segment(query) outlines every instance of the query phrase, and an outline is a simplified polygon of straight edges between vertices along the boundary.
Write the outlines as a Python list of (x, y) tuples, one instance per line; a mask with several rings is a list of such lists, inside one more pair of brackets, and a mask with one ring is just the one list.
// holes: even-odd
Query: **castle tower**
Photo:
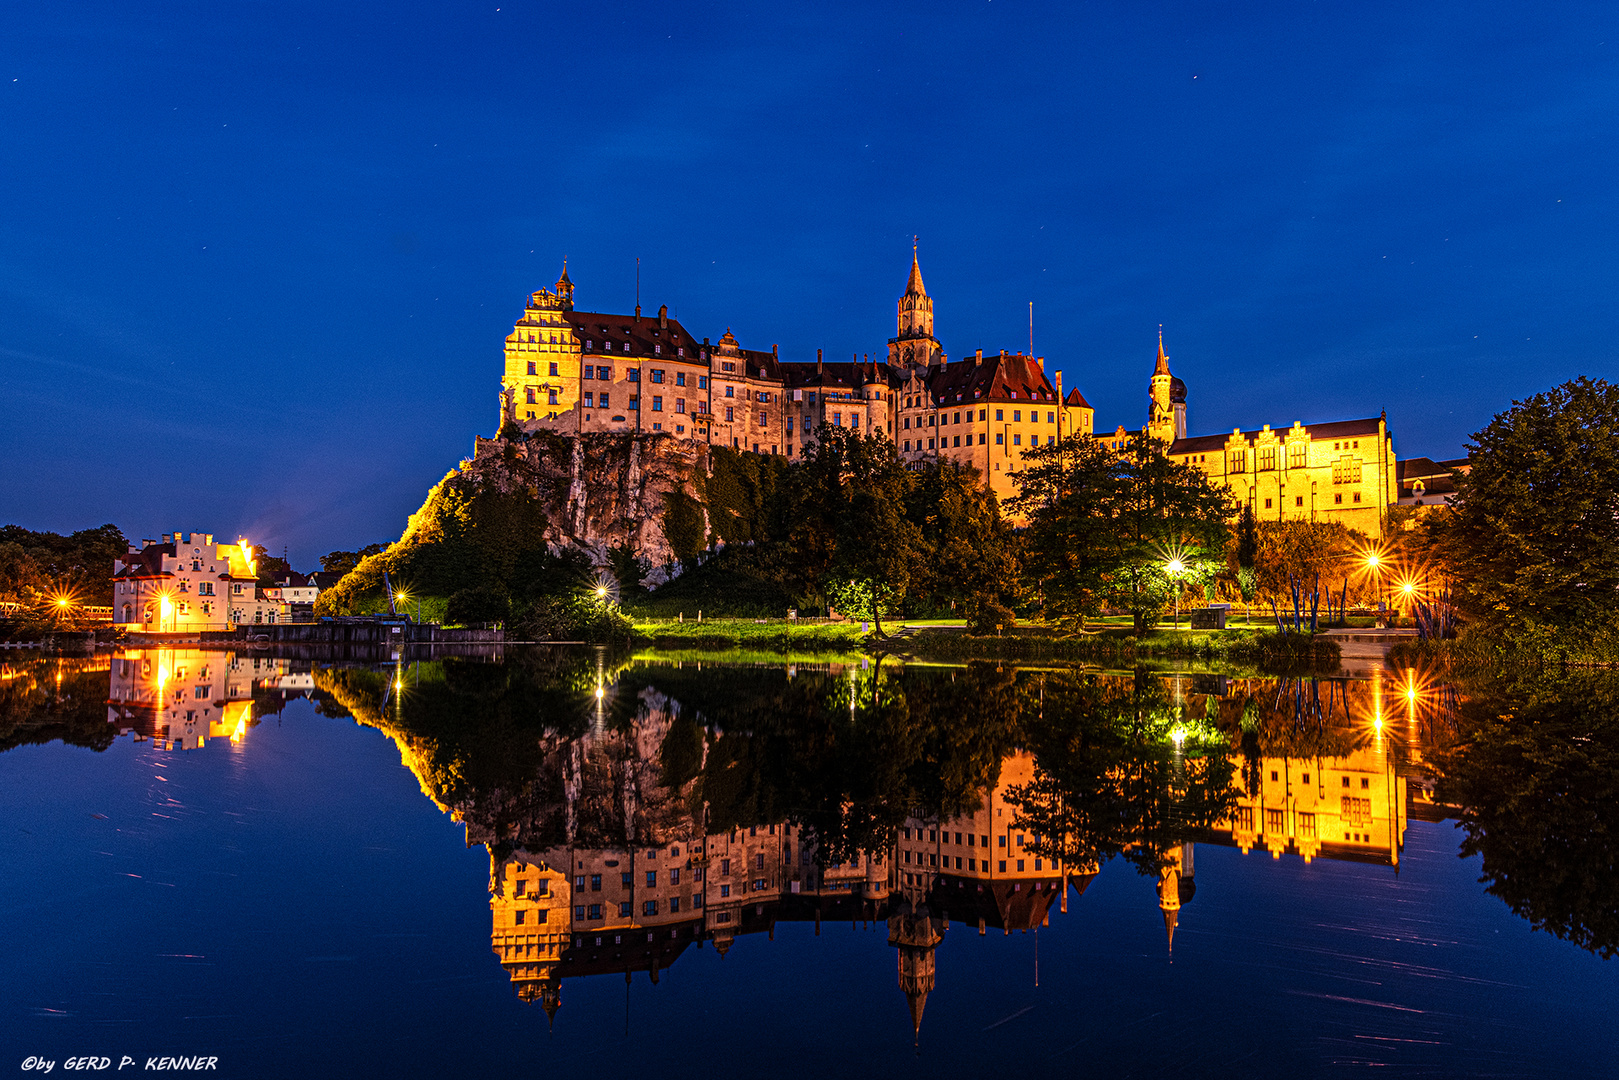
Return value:
[(1150, 380), (1149, 399), (1149, 415), (1145, 430), (1149, 437), (1168, 444), (1186, 436), (1186, 386), (1181, 380), (1173, 376), (1170, 370), (1160, 328), (1155, 370)]
[(1178, 924), (1178, 915), (1183, 905), (1191, 901), (1196, 891), (1193, 862), (1194, 852), (1192, 843), (1183, 843), (1181, 847), (1170, 854), (1162, 870), (1158, 888), (1159, 902), (1165, 925), (1169, 952), (1172, 957), (1174, 932)]
[(928, 995), (936, 986), (936, 948), (942, 940), (945, 924), (942, 919), (933, 919), (925, 901), (913, 905), (909, 897), (902, 897), (888, 919), (889, 943), (897, 949), (899, 987), (906, 995), (913, 1024), (913, 1037), (919, 1042), (920, 1027)]
[(921, 277), (915, 245), (913, 241), (913, 260), (905, 293), (898, 302), (897, 336), (889, 341), (889, 363), (903, 368), (920, 367), (925, 368), (935, 363), (945, 363), (944, 353), (934, 334), (933, 300), (927, 293)]

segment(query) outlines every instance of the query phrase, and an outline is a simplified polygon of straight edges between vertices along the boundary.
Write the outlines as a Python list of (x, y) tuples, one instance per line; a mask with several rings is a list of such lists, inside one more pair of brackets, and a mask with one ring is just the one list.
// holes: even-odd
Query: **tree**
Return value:
[(346, 574), (355, 569), (362, 560), (373, 555), (379, 554), (386, 548), (387, 544), (371, 544), (354, 551), (333, 551), (319, 558), (323, 572), (331, 573)]
[[(911, 585), (914, 570), (927, 556), (921, 530), (905, 516), (906, 499), (913, 481), (888, 439), (873, 435), (863, 436), (849, 429), (822, 425), (794, 475), (798, 483), (797, 522), (790, 544), (825, 561), (824, 583), (828, 588), (846, 589), (854, 582), (875, 597), (887, 597), (894, 606), (903, 601)], [(879, 636), (883, 634), (881, 619), (885, 604), (874, 604), (872, 616)]]
[(1251, 606), (1256, 593), (1257, 581), (1256, 565), (1259, 552), (1256, 519), (1252, 504), (1245, 502), (1238, 521), (1233, 555), (1234, 575), (1238, 590), (1246, 606)]
[[(1220, 565), (1213, 555), (1224, 548), (1228, 518), (1235, 512), (1229, 496), (1194, 466), (1170, 460), (1162, 443), (1138, 432), (1117, 452), (1095, 439), (1073, 439), (1027, 452), (1027, 467), (1013, 475), (1020, 492), (1011, 503), (1030, 521), (1025, 540), (1025, 571), (1045, 589), (1048, 607), (1063, 618), (1082, 620), (1105, 604), (1130, 611), (1138, 635), (1154, 625), (1187, 581), (1211, 580)], [(1173, 574), (1168, 567), (1178, 560), (1182, 570)]]
[(1015, 537), (1002, 516), (994, 493), (982, 482), (982, 474), (973, 468), (935, 459), (913, 469), (905, 508), (906, 518), (917, 527), (927, 555), (913, 569), (913, 592), (939, 609), (952, 605), (971, 608), (988, 604), (1005, 611), (1002, 601), (1014, 598), (1017, 586), (1018, 565)]
[(1460, 479), (1442, 546), (1458, 579), (1458, 601), (1468, 614), (1488, 625), (1514, 631), (1533, 627), (1614, 629), (1619, 590), (1619, 386), (1582, 377), (1520, 402), (1498, 416), (1468, 444), (1470, 471)]

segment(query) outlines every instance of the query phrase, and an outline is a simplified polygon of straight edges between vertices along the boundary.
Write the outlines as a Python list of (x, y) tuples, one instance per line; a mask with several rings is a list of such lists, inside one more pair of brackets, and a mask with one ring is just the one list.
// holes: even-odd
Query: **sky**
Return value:
[(1141, 424), (1160, 324), (1174, 372), (1187, 383), (1191, 434), (1388, 414), (1399, 456), (1450, 457), (1509, 403), (1579, 375), (1615, 377), (1619, 301), (1619, 7), (1609, 3), (1039, 3), (1002, 0), (898, 4), (360, 3), (12, 5), (0, 42), (0, 521), (61, 532), (115, 522), (133, 539), (179, 530), (248, 537), (312, 570), (320, 553), (396, 538), (428, 489), (497, 426), (503, 340), (531, 291), (554, 283), (565, 258), (581, 310), (629, 311), (639, 295), (649, 312), (664, 302), (689, 331), (804, 358), (885, 352), (915, 237), (947, 353), (1026, 349), (1031, 301), (1036, 352), (1093, 403), (1098, 427)]

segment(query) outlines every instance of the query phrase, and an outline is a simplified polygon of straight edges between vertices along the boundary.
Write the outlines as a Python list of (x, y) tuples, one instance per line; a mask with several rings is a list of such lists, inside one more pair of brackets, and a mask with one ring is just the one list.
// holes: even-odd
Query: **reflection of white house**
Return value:
[(245, 541), (235, 545), (215, 544), (213, 534), (164, 534), (160, 543), (148, 540), (114, 563), (114, 624), (125, 628), (161, 632), (227, 629), (237, 624), (285, 622), (281, 603), (260, 594), (252, 551)]

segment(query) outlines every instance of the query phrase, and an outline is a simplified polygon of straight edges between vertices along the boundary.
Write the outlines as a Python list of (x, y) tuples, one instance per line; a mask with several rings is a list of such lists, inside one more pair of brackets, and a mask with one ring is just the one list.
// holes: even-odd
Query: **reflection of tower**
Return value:
[(1185, 843), (1168, 855), (1166, 863), (1162, 869), (1158, 888), (1159, 905), (1163, 915), (1170, 955), (1173, 950), (1173, 939), (1180, 909), (1194, 897), (1196, 889), (1194, 877), (1194, 844)]
[(889, 944), (897, 948), (898, 982), (908, 1001), (913, 1024), (913, 1037), (918, 1043), (921, 1023), (928, 993), (935, 987), (935, 950), (942, 939), (946, 924), (943, 919), (933, 918), (925, 901), (913, 905), (908, 896), (902, 896), (893, 909), (888, 921), (889, 931)]

